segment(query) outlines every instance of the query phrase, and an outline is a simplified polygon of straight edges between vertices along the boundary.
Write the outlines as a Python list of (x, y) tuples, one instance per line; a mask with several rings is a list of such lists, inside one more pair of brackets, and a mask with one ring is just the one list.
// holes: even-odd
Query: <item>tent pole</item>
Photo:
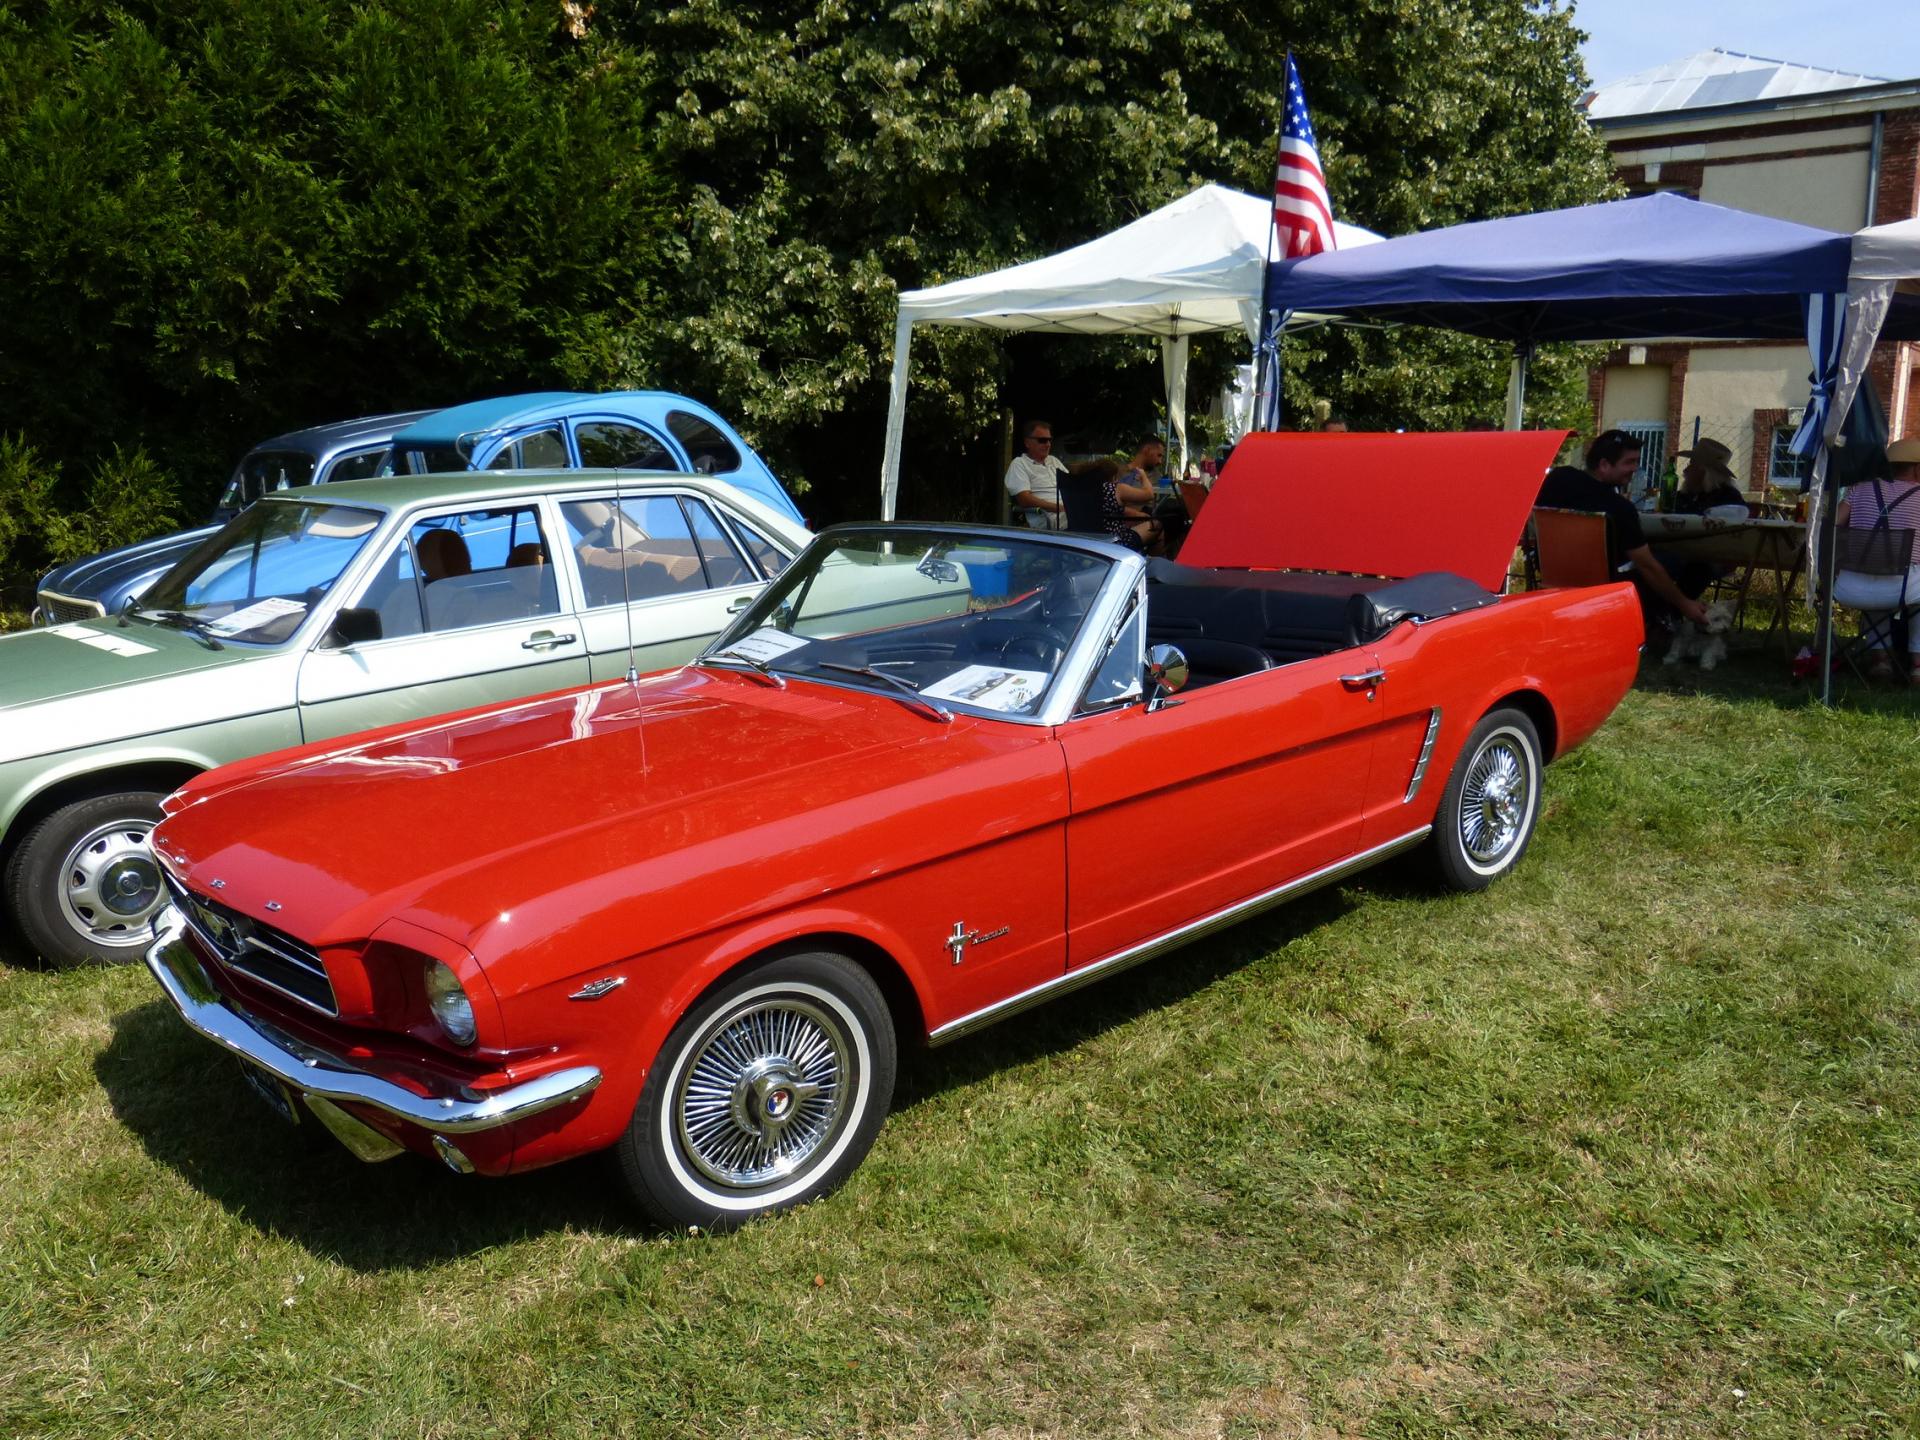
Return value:
[(1515, 344), (1510, 367), (1510, 373), (1506, 401), (1505, 429), (1511, 431), (1521, 430), (1523, 424), (1525, 391), (1528, 371), (1528, 363), (1531, 347), (1522, 342)]
[(1820, 542), (1818, 547), (1819, 593), (1816, 604), (1816, 630), (1822, 688), (1821, 697), (1823, 706), (1832, 707), (1833, 621), (1833, 585), (1835, 570), (1835, 549), (1837, 541), (1837, 503), (1829, 492), (1819, 515)]
[(1161, 337), (1164, 377), (1166, 382), (1169, 425), (1177, 438), (1178, 469), (1173, 473), (1176, 478), (1185, 478), (1189, 456), (1189, 446), (1186, 417), (1186, 385), (1190, 344), (1190, 337), (1186, 335)]
[(902, 310), (897, 319), (889, 405), (885, 434), (881, 483), (881, 519), (892, 520), (895, 516), (904, 424), (904, 408), (908, 379), (908, 365), (912, 318)]

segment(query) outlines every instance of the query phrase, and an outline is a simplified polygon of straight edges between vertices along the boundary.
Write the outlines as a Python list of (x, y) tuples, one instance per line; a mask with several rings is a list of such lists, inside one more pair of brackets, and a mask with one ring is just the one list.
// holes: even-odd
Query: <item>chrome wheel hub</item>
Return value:
[(1518, 742), (1505, 736), (1495, 736), (1475, 757), (1463, 788), (1459, 819), (1461, 844), (1469, 857), (1479, 865), (1496, 863), (1512, 849), (1519, 838), (1531, 799), (1531, 779), (1528, 761)]
[(152, 938), (152, 921), (167, 902), (159, 871), (149, 844), (152, 821), (126, 820), (104, 824), (85, 834), (69, 853), (60, 875), (60, 906), (63, 917), (76, 932), (98, 945), (131, 947)]
[(760, 1002), (726, 1017), (707, 1034), (684, 1071), (672, 1107), (681, 1148), (693, 1166), (711, 1182), (734, 1189), (760, 1186), (796, 1173), (821, 1152), (841, 1122), (848, 1071), (848, 1041), (836, 1020), (809, 1002), (797, 998)]

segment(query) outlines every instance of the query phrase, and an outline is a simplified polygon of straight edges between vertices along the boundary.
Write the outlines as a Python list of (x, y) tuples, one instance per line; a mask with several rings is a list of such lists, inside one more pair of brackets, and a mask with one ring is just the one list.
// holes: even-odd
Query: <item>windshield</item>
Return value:
[(266, 494), (308, 484), (313, 480), (315, 457), (307, 452), (258, 450), (245, 455), (220, 498), (219, 508), (237, 510)]
[(356, 556), (382, 519), (381, 512), (316, 502), (262, 502), (239, 515), (152, 586), (133, 613), (142, 618), (190, 627), (216, 639), (268, 644), (285, 641)]
[(941, 707), (1007, 716), (1038, 715), (1111, 565), (1101, 556), (1048, 544), (902, 530), (827, 536), (814, 543), (704, 654), (708, 662), (749, 664), (772, 674), (805, 676), (897, 694)]

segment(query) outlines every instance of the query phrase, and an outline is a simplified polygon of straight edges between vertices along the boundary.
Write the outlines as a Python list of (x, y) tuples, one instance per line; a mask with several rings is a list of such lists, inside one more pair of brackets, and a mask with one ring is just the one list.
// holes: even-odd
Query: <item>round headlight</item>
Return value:
[(477, 1033), (473, 1008), (470, 1000), (454, 973), (440, 961), (429, 961), (425, 973), (425, 987), (430, 1009), (435, 1019), (449, 1039), (461, 1046), (472, 1045)]

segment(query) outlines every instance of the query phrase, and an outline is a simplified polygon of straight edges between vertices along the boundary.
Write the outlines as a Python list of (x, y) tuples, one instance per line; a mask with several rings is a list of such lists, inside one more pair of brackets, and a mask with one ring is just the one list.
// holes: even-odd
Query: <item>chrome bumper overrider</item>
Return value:
[(600, 1085), (603, 1074), (593, 1066), (571, 1067), (471, 1099), (465, 1095), (423, 1096), (358, 1069), (352, 1062), (316, 1049), (267, 1022), (236, 1010), (211, 983), (199, 958), (185, 942), (179, 914), (171, 909), (163, 916), (161, 937), (147, 950), (146, 961), (165, 993), (189, 1027), (307, 1096), (366, 1105), (440, 1134), (470, 1133), (494, 1128), (582, 1099)]

